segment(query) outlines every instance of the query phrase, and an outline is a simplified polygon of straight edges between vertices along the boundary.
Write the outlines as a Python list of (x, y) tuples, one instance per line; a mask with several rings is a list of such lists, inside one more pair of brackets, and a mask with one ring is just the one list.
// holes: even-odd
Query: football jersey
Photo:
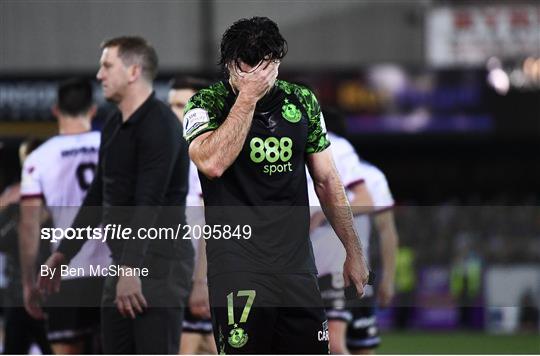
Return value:
[[(42, 198), (52, 217), (54, 227), (65, 229), (70, 227), (92, 181), (97, 163), (100, 141), (100, 132), (88, 132), (80, 134), (55, 136), (48, 140), (31, 153), (25, 161), (22, 169), (21, 198), (38, 197)], [(89, 264), (97, 264), (106, 265), (110, 263), (109, 250), (106, 244), (98, 240), (94, 241), (87, 241), (76, 257), (71, 260), (69, 267), (85, 267), (85, 276), (89, 276)], [(58, 243), (51, 243), (53, 251), (57, 247)]]
[[(375, 212), (381, 211), (393, 206), (394, 202), (385, 176), (378, 168), (367, 162), (360, 160), (353, 147), (346, 139), (329, 132), (328, 137), (331, 143), (332, 155), (339, 175), (346, 190), (349, 200), (354, 198), (351, 189), (357, 184), (366, 184), (366, 188), (372, 199)], [(311, 235), (317, 268), (320, 275), (341, 272), (346, 255), (345, 250), (329, 223), (324, 224), (313, 231)], [(371, 231), (371, 223), (368, 215), (354, 215), (354, 224), (362, 245), (367, 260), (369, 256), (369, 239)], [(312, 179), (309, 175), (309, 196), (313, 214), (320, 209), (320, 204), (315, 192)]]
[[(224, 272), (244, 271), (282, 273), (316, 273), (309, 236), (309, 213), (305, 165), (307, 154), (323, 151), (329, 146), (319, 104), (311, 91), (301, 86), (278, 80), (273, 88), (257, 103), (250, 128), (241, 151), (236, 159), (220, 178), (211, 180), (199, 173), (204, 198), (206, 223), (212, 226), (224, 225), (239, 226), (249, 225), (253, 233), (249, 239), (209, 239), (207, 243), (208, 275)], [(200, 91), (192, 97), (186, 106), (184, 118), (184, 135), (190, 143), (202, 133), (217, 129), (226, 119), (237, 98), (228, 82), (222, 81)]]
[(203, 226), (205, 222), (204, 218), (204, 214), (202, 190), (196, 165), (190, 160), (189, 173), (189, 187), (186, 199), (186, 221), (190, 228), (191, 234), (191, 241), (193, 245), (196, 257), (199, 244), (198, 245), (198, 240), (195, 236), (194, 232), (194, 226), (198, 225)]
[(189, 173), (189, 186), (187, 195), (186, 200), (186, 204), (188, 207), (197, 206), (202, 206), (202, 190), (196, 165), (190, 160)]

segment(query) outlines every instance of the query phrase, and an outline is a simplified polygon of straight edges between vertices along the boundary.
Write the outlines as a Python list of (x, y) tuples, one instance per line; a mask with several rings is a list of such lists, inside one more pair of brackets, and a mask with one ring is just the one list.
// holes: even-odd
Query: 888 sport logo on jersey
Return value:
[(293, 142), (291, 138), (287, 137), (283, 137), (279, 138), (275, 137), (268, 137), (264, 139), (258, 137), (254, 137), (249, 141), (250, 153), (250, 157), (251, 161), (257, 164), (263, 164), (262, 171), (266, 174), (270, 176), (281, 173), (288, 172), (292, 172), (292, 164), (290, 160), (293, 154)]

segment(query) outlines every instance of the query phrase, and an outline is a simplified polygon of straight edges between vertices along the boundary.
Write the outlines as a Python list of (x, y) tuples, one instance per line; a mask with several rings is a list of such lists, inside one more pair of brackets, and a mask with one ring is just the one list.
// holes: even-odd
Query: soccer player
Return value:
[[(47, 338), (45, 320), (37, 320), (31, 317), (24, 308), (20, 266), (17, 225), (19, 220), (20, 186), (20, 181), (12, 185), (8, 186), (0, 196), (0, 251), (6, 254), (6, 270), (7, 284), (2, 305), (4, 309), (4, 354), (26, 354), (30, 352), (33, 343), (36, 343), (43, 354), (49, 354), (53, 353)], [(29, 139), (22, 142), (19, 148), (19, 158), (22, 165), (28, 155), (44, 141), (36, 139)], [(50, 254), (49, 244), (41, 244), (38, 253), (38, 264)], [(42, 224), (47, 225), (49, 219)], [(49, 217), (45, 214), (44, 219)]]
[[(196, 256), (192, 289), (190, 295), (188, 308), (186, 308), (183, 322), (180, 349), (180, 354), (195, 354), (199, 351), (206, 353), (216, 354), (217, 350), (212, 334), (206, 272), (205, 240), (201, 238), (197, 239), (193, 238), (192, 240)], [(188, 101), (197, 91), (207, 87), (210, 83), (203, 78), (187, 77), (175, 77), (171, 83), (171, 88), (168, 94), (168, 103), (182, 124), (184, 113), (184, 108)], [(187, 198), (187, 205), (186, 218), (189, 226), (204, 225), (204, 219), (202, 207), (202, 192), (197, 169), (194, 163), (190, 160), (189, 179), (189, 188)]]
[[(158, 58), (154, 48), (144, 38), (125, 36), (109, 39), (102, 44), (102, 54), (97, 78), (100, 82), (106, 99), (116, 104), (118, 110), (113, 110), (103, 129), (96, 176), (83, 205), (73, 223), (74, 227), (96, 227), (101, 223), (105, 226), (121, 226), (128, 235), (128, 239), (107, 239), (114, 266), (123, 272), (119, 276), (107, 275), (104, 287), (101, 312), (103, 348), (106, 354), (155, 354), (178, 354), (184, 303), (188, 298), (193, 268), (193, 249), (189, 241), (175, 238), (150, 239), (149, 228), (173, 230), (185, 224), (185, 200), (187, 192), (189, 161), (187, 145), (182, 137), (182, 129), (176, 117), (169, 107), (154, 96), (153, 83), (157, 73)], [(63, 240), (46, 265), (53, 268), (67, 262), (78, 254), (81, 240)], [(41, 278), (40, 282), (47, 291), (56, 288), (56, 281)], [(141, 275), (142, 267), (147, 269), (147, 275)]]
[[(286, 43), (274, 22), (264, 17), (237, 20), (224, 34), (221, 43), (221, 64), (228, 74), (228, 79), (200, 91), (190, 99), (185, 109), (184, 134), (189, 143), (190, 156), (198, 167), (204, 197), (206, 222), (214, 230), (207, 242), (208, 280), (214, 333), (219, 353), (308, 353), (319, 354), (328, 352), (328, 337), (327, 322), (317, 284), (316, 273), (309, 237), (309, 213), (305, 165), (314, 177), (317, 193), (325, 213), (345, 247), (347, 255), (343, 270), (346, 284), (353, 284), (361, 296), (368, 279), (368, 272), (357, 235), (354, 229), (349, 205), (333, 163), (319, 105), (313, 93), (307, 88), (277, 79), (279, 65), (287, 50)], [(252, 235), (236, 236), (234, 231), (249, 225)]]
[[(41, 307), (40, 296), (36, 283), (38, 250), (41, 243), (51, 244), (47, 240), (40, 241), (40, 224), (43, 207), (51, 214), (55, 228), (65, 228), (69, 227), (91, 184), (98, 159), (98, 153), (100, 142), (100, 133), (91, 131), (91, 120), (97, 110), (93, 103), (91, 83), (87, 80), (73, 79), (59, 85), (57, 102), (52, 110), (58, 121), (59, 135), (48, 140), (29, 155), (24, 162), (22, 173), (19, 239), (23, 288), (25, 307), (30, 315), (38, 320), (45, 317)], [(58, 296), (58, 305), (48, 309), (48, 337), (55, 353), (68, 354), (85, 352), (85, 343), (92, 343), (90, 337), (99, 331), (99, 315), (94, 308), (99, 305), (100, 295), (99, 291), (104, 281), (100, 278), (84, 278), (64, 277), (67, 292)], [(89, 264), (109, 264), (109, 249), (101, 242), (89, 241), (84, 246), (80, 255), (71, 261), (70, 266), (74, 268), (80, 267), (88, 269)]]
[(380, 169), (366, 161), (361, 160), (360, 162), (367, 189), (373, 199), (373, 210), (369, 216), (365, 215), (356, 217), (356, 225), (360, 236), (366, 238), (365, 242), (366, 250), (369, 250), (369, 240), (371, 225), (374, 224), (379, 240), (379, 244), (382, 267), (381, 277), (375, 293), (371, 288), (366, 289), (365, 298), (359, 301), (350, 301), (352, 316), (347, 333), (347, 345), (352, 354), (371, 354), (380, 343), (380, 339), (376, 322), (375, 305), (386, 307), (390, 305), (395, 293), (394, 286), (398, 238), (393, 211), (394, 201), (388, 183), (384, 174)]
[[(325, 110), (324, 113), (329, 130), (328, 137), (332, 144), (331, 148), (336, 166), (349, 197), (356, 227), (362, 239), (362, 246), (369, 250), (370, 220), (368, 214), (372, 214), (379, 235), (383, 268), (382, 276), (377, 295), (378, 305), (387, 306), (393, 297), (395, 265), (395, 257), (397, 245), (397, 235), (391, 209), (394, 202), (384, 175), (380, 170), (368, 163), (360, 160), (351, 144), (346, 139), (333, 132), (343, 132), (343, 118), (333, 110)], [(370, 353), (379, 343), (374, 310), (374, 294), (371, 286), (366, 287), (364, 300), (351, 302), (356, 308), (348, 308), (344, 293), (341, 267), (345, 258), (345, 251), (336, 241), (333, 231), (325, 222), (324, 216), (317, 207), (318, 203), (313, 186), (310, 181), (309, 198), (314, 209), (311, 220), (311, 235), (319, 277), (319, 283), (323, 297), (327, 306), (327, 315), (329, 320), (330, 348), (332, 354)]]

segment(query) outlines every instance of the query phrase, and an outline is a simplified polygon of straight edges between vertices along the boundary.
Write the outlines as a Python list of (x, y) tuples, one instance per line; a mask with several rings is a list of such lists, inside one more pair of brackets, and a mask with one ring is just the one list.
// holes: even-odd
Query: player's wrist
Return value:
[(26, 278), (23, 278), (22, 283), (23, 290), (26, 291), (30, 290), (35, 284), (35, 282), (30, 279)]
[(238, 94), (237, 100), (236, 102), (242, 105), (249, 106), (247, 107), (252, 106), (254, 107), (259, 99), (256, 95), (254, 95), (248, 91), (244, 90), (240, 90)]
[(30, 288), (34, 286), (36, 282), (36, 277), (38, 274), (37, 269), (29, 266), (25, 268), (22, 268), (21, 275), (21, 281), (23, 288), (26, 287)]
[(359, 242), (359, 238), (355, 235), (354, 238), (349, 239), (350, 243), (348, 243), (344, 246), (346, 251), (346, 257), (350, 259), (356, 260), (357, 259), (365, 260), (365, 255), (364, 250), (362, 246)]

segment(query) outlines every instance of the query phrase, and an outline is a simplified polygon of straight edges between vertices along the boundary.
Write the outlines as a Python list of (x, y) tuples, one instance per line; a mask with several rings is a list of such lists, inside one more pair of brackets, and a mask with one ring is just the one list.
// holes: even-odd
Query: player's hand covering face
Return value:
[(228, 66), (230, 77), (230, 82), (234, 89), (238, 91), (238, 93), (246, 96), (255, 101), (257, 101), (263, 97), (273, 86), (276, 80), (280, 63), (279, 61), (263, 60), (253, 67), (241, 61), (237, 65), (231, 62)]

